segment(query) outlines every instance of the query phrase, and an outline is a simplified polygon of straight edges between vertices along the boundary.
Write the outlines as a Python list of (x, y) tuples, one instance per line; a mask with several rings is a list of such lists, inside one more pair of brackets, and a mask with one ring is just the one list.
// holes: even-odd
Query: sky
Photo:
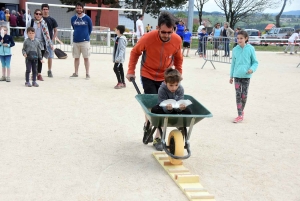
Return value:
[[(204, 4), (203, 11), (208, 12), (218, 11), (222, 12), (222, 11), (216, 4), (214, 0), (209, 0), (208, 2)], [(286, 8), (285, 6), (284, 12), (289, 11), (296, 10), (300, 10), (300, 1), (298, 0), (293, 0), (291, 4), (289, 3), (287, 3)], [(284, 3), (280, 4), (278, 8), (272, 9), (267, 9), (263, 12), (266, 13), (278, 13), (280, 11), (283, 4)], [(193, 0), (195, 1), (197, 0)]]

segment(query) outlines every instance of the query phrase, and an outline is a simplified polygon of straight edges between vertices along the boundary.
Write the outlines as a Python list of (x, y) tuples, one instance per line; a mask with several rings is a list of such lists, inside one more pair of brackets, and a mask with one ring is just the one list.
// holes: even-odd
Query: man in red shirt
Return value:
[[(164, 73), (166, 69), (174, 65), (177, 70), (182, 74), (182, 64), (183, 60), (181, 52), (182, 41), (180, 37), (175, 33), (173, 33), (175, 24), (173, 17), (170, 13), (164, 11), (160, 15), (158, 19), (158, 23), (157, 30), (152, 31), (143, 36), (138, 42), (132, 50), (130, 56), (128, 71), (126, 77), (130, 82), (130, 77), (135, 78), (135, 71), (136, 65), (140, 56), (142, 55), (141, 68), (141, 78), (145, 94), (157, 94), (159, 88), (161, 84), (164, 80)], [(153, 144), (157, 150), (162, 150), (162, 144), (160, 139), (160, 135), (161, 134), (157, 133)]]

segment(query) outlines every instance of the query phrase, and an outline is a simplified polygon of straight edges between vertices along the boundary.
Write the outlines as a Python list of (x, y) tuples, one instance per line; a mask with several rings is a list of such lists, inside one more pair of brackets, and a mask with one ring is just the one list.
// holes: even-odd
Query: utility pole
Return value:
[(194, 10), (194, 0), (189, 0), (188, 15), (188, 28), (190, 32), (193, 32), (193, 26)]

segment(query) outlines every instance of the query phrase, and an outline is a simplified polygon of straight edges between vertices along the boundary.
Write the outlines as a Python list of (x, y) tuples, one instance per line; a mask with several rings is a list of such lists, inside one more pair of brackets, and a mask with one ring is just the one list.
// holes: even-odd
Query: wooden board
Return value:
[(190, 172), (187, 168), (183, 166), (183, 162), (179, 165), (175, 165), (171, 164), (168, 158), (168, 155), (164, 152), (153, 152), (153, 155), (155, 158), (161, 165), (166, 171), (173, 180), (187, 197), (190, 201), (215, 201), (214, 196), (208, 193), (206, 189), (201, 185), (199, 175), (195, 175)]

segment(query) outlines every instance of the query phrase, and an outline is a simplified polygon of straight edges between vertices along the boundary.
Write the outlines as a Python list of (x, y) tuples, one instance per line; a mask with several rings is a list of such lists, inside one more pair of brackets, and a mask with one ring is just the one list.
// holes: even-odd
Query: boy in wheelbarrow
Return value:
[[(130, 54), (129, 64), (127, 73), (126, 77), (130, 82), (130, 78), (135, 78), (135, 70), (139, 57), (143, 54), (141, 62), (141, 78), (144, 91), (145, 94), (157, 94), (159, 88), (161, 84), (164, 80), (164, 73), (166, 69), (174, 65), (177, 70), (182, 74), (182, 64), (183, 60), (182, 56), (181, 51), (182, 42), (180, 37), (175, 33), (173, 33), (174, 29), (175, 23), (173, 16), (169, 12), (163, 11), (160, 15), (158, 19), (158, 25), (156, 29), (144, 35), (138, 42), (132, 50)], [(163, 149), (162, 148), (159, 131), (156, 134), (156, 140), (150, 139), (149, 142), (153, 141), (153, 145), (159, 150)], [(145, 133), (145, 128), (146, 122), (144, 128), (144, 135)]]
[(164, 73), (165, 80), (161, 85), (158, 91), (158, 104), (154, 106), (151, 110), (152, 113), (161, 114), (191, 114), (191, 110), (184, 105), (185, 104), (180, 104), (179, 108), (173, 108), (172, 104), (168, 104), (164, 107), (159, 105), (162, 101), (169, 99), (173, 99), (177, 101), (185, 99), (184, 98), (184, 89), (181, 85), (180, 82), (181, 76), (179, 72), (175, 69), (169, 68)]

